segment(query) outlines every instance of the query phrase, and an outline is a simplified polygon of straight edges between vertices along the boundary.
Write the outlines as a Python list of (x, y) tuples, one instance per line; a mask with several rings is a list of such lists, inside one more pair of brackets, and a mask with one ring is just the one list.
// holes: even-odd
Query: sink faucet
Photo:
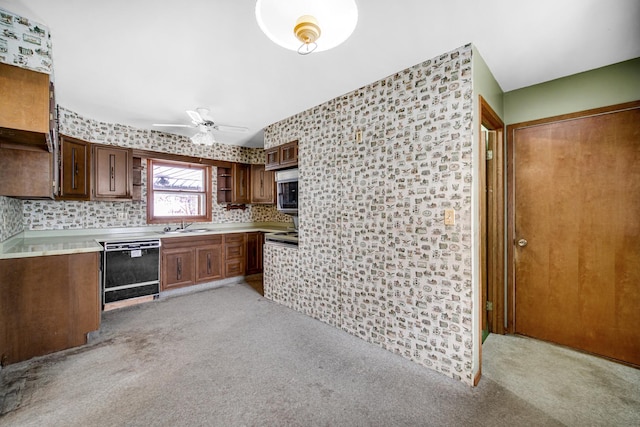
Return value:
[(185, 221), (183, 220), (181, 220), (181, 229), (183, 230), (187, 228), (188, 227), (194, 223), (191, 223), (185, 224)]

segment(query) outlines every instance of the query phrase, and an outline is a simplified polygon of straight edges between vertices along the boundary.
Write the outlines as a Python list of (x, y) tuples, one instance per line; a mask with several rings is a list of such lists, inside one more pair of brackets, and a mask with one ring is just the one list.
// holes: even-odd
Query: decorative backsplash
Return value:
[[(472, 384), (472, 295), (471, 254), (472, 117), (471, 44), (412, 67), (270, 126), (265, 131), (265, 149), (299, 139), (300, 199), (300, 270), (306, 273), (294, 283), (298, 302), (289, 306), (455, 379)], [(444, 226), (444, 209), (456, 209), (456, 226)], [(273, 296), (288, 295), (275, 288)], [(265, 291), (270, 286), (265, 278)]]
[[(234, 146), (218, 143), (211, 147), (194, 145), (187, 137), (160, 132), (144, 130), (117, 124), (111, 124), (85, 118), (71, 111), (59, 106), (60, 133), (91, 142), (105, 144), (199, 157), (246, 163), (264, 163), (264, 150)], [(22, 212), (25, 230), (51, 230), (93, 228), (134, 227), (146, 227), (146, 165), (143, 161), (143, 201), (76, 201), (24, 200)], [(216, 204), (215, 191), (212, 212), (212, 223), (277, 222), (292, 222), (290, 217), (280, 213), (272, 205), (248, 205), (246, 211), (238, 210), (226, 211), (223, 205)], [(214, 167), (212, 189), (216, 188), (216, 172)], [(125, 219), (117, 219), (119, 213), (124, 213)]]

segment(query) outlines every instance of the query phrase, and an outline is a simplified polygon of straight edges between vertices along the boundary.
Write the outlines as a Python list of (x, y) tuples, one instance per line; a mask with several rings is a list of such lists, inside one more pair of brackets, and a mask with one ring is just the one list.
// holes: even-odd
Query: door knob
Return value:
[(518, 240), (517, 244), (521, 247), (525, 247), (528, 243), (529, 242), (525, 239), (522, 239)]

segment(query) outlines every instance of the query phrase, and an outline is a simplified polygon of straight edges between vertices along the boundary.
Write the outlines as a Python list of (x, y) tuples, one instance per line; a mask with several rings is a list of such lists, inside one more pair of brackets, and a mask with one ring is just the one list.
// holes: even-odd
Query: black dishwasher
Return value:
[(155, 239), (133, 241), (111, 242), (103, 243), (104, 247), (103, 268), (103, 305), (112, 302), (149, 295), (157, 295), (160, 290), (160, 280), (159, 276), (160, 266), (160, 239)]

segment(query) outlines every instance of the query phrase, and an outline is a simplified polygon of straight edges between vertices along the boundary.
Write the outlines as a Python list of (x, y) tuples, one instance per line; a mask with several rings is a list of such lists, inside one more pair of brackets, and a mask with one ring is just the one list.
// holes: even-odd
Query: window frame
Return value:
[[(148, 158), (147, 163), (147, 224), (154, 224), (183, 222), (212, 222), (212, 173), (210, 165), (199, 164), (187, 162), (167, 160)], [(205, 207), (205, 214), (196, 216), (158, 216), (154, 215), (153, 165), (172, 167), (179, 167), (187, 169), (199, 169), (204, 171), (204, 190), (201, 192), (192, 192), (198, 194), (204, 193)], [(162, 190), (162, 192), (170, 192), (179, 193), (178, 191), (172, 190)]]

